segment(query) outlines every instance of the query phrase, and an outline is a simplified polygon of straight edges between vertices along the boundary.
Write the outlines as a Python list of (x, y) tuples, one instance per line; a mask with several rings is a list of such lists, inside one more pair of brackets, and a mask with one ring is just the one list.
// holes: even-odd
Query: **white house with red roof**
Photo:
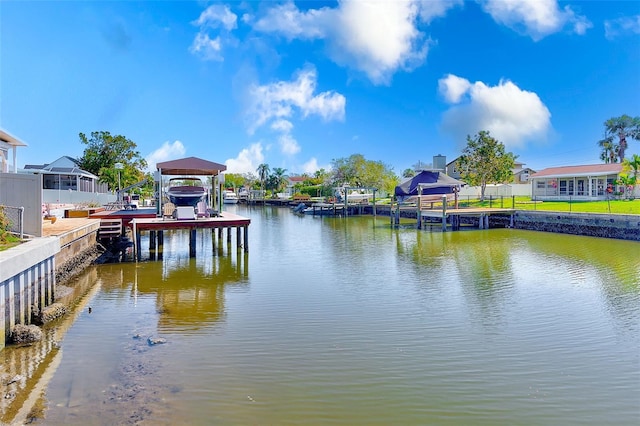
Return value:
[(582, 200), (586, 201), (605, 200), (614, 192), (621, 192), (625, 189), (614, 184), (622, 171), (622, 165), (618, 163), (610, 163), (608, 164), (601, 164), (557, 167), (547, 168), (531, 175), (530, 179), (532, 187), (532, 197), (538, 200)]

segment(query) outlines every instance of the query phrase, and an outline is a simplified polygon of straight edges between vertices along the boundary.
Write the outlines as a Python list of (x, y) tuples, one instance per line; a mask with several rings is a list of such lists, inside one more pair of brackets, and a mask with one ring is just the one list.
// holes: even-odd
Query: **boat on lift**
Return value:
[(166, 192), (170, 202), (177, 206), (190, 206), (194, 207), (207, 196), (207, 190), (203, 185), (201, 179), (194, 177), (180, 177), (170, 179), (168, 188)]

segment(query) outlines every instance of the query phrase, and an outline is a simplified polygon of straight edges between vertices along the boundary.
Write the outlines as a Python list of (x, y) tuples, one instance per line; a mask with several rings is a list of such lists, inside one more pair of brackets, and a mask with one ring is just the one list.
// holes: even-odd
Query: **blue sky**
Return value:
[[(285, 168), (292, 175), (330, 166), (331, 160), (357, 153), (392, 166), (397, 174), (419, 161), (429, 163), (437, 153), (452, 161), (466, 144), (466, 136), (487, 129), (530, 168), (600, 163), (597, 142), (603, 136), (603, 121), (624, 114), (640, 116), (640, 1), (477, 0), (293, 2), (115, 1), (1, 1), (0, 8), (0, 126), (29, 145), (18, 150), (18, 165), (48, 163), (64, 155), (80, 157), (84, 151), (78, 132), (107, 131), (131, 138), (149, 163), (194, 156), (225, 164), (232, 173), (254, 172), (259, 163)], [(627, 155), (640, 152), (640, 142), (631, 141)]]

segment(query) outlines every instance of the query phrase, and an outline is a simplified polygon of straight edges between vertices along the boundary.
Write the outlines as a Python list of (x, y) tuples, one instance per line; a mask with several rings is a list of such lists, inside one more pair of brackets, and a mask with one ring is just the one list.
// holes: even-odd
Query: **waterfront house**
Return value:
[(532, 197), (538, 200), (583, 200), (587, 201), (598, 200), (604, 200), (612, 194), (622, 192), (624, 188), (618, 187), (614, 184), (622, 171), (622, 165), (618, 163), (601, 164), (570, 166), (546, 168), (530, 176), (532, 188)]
[(0, 173), (17, 173), (17, 147), (25, 147), (28, 145), (3, 130), (0, 130)]
[(41, 174), (43, 179), (43, 189), (48, 190), (69, 190), (82, 192), (101, 193), (109, 193), (107, 183), (99, 183), (99, 177), (80, 168), (78, 160), (68, 156), (63, 156), (51, 163), (42, 165), (24, 165), (23, 173)]

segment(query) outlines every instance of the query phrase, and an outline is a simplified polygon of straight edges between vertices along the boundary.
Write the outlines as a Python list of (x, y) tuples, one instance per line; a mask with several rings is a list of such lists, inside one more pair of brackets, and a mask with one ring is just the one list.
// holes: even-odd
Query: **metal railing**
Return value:
[(24, 207), (20, 207), (6, 206), (0, 205), (0, 215), (4, 215), (6, 217), (8, 224), (7, 230), (18, 235), (22, 241), (24, 237)]

